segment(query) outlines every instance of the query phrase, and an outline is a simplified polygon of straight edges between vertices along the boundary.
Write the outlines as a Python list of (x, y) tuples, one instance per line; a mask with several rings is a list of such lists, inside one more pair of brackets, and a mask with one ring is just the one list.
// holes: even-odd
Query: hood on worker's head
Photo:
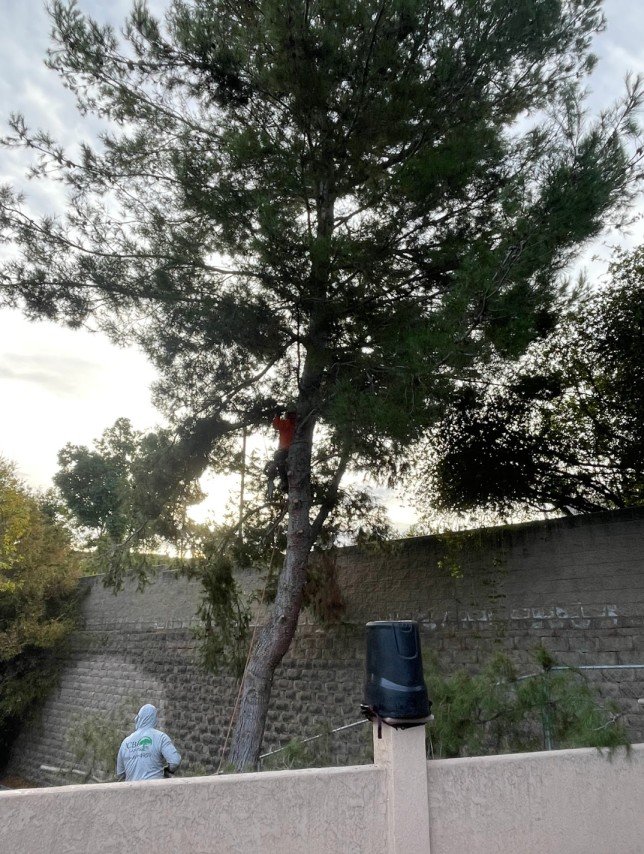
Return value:
[(153, 728), (156, 726), (158, 719), (158, 715), (156, 707), (151, 704), (146, 704), (141, 707), (135, 719), (135, 723), (136, 729), (149, 728)]

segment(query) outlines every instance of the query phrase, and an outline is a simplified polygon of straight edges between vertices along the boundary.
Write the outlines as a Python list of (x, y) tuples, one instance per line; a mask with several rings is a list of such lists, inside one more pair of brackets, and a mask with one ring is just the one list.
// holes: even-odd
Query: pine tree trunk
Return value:
[(288, 461), (289, 481), (289, 503), (288, 546), (284, 565), (279, 577), (276, 597), (268, 622), (260, 631), (258, 640), (253, 650), (245, 673), (240, 703), (228, 758), (237, 771), (254, 770), (258, 763), (271, 693), (274, 672), (291, 645), (297, 626), (307, 574), (309, 554), (312, 547), (310, 517), (310, 478), (312, 439), (314, 422), (311, 417), (298, 432), (289, 453)]
[(318, 247), (312, 259), (308, 289), (313, 298), (308, 306), (310, 322), (304, 341), (307, 354), (299, 386), (297, 413), (300, 421), (287, 461), (289, 480), (289, 515), (286, 558), (278, 582), (277, 594), (268, 623), (261, 632), (246, 669), (238, 713), (228, 759), (238, 771), (255, 769), (258, 764), (275, 670), (290, 647), (297, 627), (307, 575), (309, 555), (316, 535), (311, 528), (311, 494), (310, 483), (313, 435), (315, 424), (316, 401), (324, 372), (326, 353), (325, 327), (329, 321), (325, 303), (330, 267), (330, 240), (334, 227), (335, 186), (332, 159), (328, 158), (321, 166), (316, 202)]

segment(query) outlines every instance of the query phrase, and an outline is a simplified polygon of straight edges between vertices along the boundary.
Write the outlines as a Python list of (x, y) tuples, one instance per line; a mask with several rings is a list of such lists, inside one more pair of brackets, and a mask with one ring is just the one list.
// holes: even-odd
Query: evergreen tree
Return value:
[(616, 704), (600, 700), (593, 685), (585, 676), (584, 671), (558, 664), (544, 647), (537, 647), (533, 656), (538, 666), (530, 673), (519, 676), (509, 657), (499, 652), (474, 675), (461, 670), (443, 676), (435, 662), (426, 671), (428, 689), (433, 700), (434, 721), (426, 726), (432, 759), (438, 758), (586, 747), (608, 748), (629, 747), (628, 735), (621, 719), (623, 715)]
[(593, 64), (589, 41), (602, 24), (599, 0), (507, 0), (436, 2), (419, 0), (173, 0), (162, 22), (136, 1), (122, 36), (82, 14), (76, 3), (52, 2), (54, 45), (47, 60), (77, 97), (79, 109), (107, 122), (99, 144), (68, 152), (15, 114), (6, 143), (35, 151), (34, 176), (60, 179), (70, 190), (65, 214), (36, 218), (11, 189), (2, 190), (2, 236), (18, 250), (2, 270), (2, 293), (32, 317), (49, 317), (76, 326), (89, 317), (117, 341), (135, 341), (160, 370), (155, 399), (177, 432), (165, 485), (192, 480), (209, 464), (225, 468), (243, 431), (264, 424), (279, 402), (298, 411), (298, 428), (288, 456), (289, 481), (287, 547), (274, 604), (248, 665), (230, 757), (238, 769), (257, 761), (273, 674), (294, 636), (306, 581), (308, 556), (332, 511), (347, 467), (395, 480), (403, 450), (439, 417), (466, 369), (477, 370), (496, 354), (513, 357), (552, 326), (558, 274), (580, 243), (593, 236), (631, 194), (638, 160), (632, 116), (641, 99), (639, 82), (630, 81), (624, 100), (591, 122), (584, 117), (581, 86)]
[(644, 505), (644, 251), (643, 247), (619, 258), (611, 267), (611, 283), (601, 290), (588, 290), (572, 311), (565, 313), (549, 337), (535, 344), (519, 364), (505, 365), (487, 381), (464, 385), (442, 419), (415, 450), (414, 480), (421, 512), (431, 516), (437, 509), (469, 512), (483, 509), (503, 516), (527, 509), (572, 514)]

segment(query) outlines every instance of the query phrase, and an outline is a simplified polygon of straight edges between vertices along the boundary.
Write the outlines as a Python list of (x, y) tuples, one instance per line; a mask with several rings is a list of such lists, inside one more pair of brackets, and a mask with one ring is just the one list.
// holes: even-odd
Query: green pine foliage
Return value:
[(213, 672), (225, 668), (241, 679), (246, 664), (250, 634), (251, 612), (248, 600), (233, 576), (233, 551), (222, 547), (221, 537), (205, 535), (196, 543), (194, 556), (183, 565), (182, 572), (190, 578), (196, 578), (200, 581), (203, 592), (201, 603), (197, 612), (201, 624), (196, 633), (200, 641), (201, 662), (205, 669)]
[(133, 710), (139, 709), (142, 704), (138, 699), (129, 699), (108, 711), (89, 712), (78, 716), (71, 722), (66, 735), (67, 746), (74, 758), (76, 771), (85, 771), (85, 780), (80, 780), (71, 774), (72, 768), (61, 769), (67, 782), (100, 782), (113, 781), (115, 777), (116, 758), (123, 739), (133, 730), (134, 720)]
[(158, 523), (165, 526), (191, 484), (208, 467), (228, 473), (245, 431), (263, 428), (278, 405), (293, 405), (300, 422), (290, 459), (292, 477), (285, 558), (260, 667), (266, 685), (293, 635), (302, 601), (307, 558), (338, 505), (347, 469), (392, 482), (400, 477), (404, 450), (435, 425), (463, 385), (496, 359), (514, 358), (555, 325), (562, 272), (582, 244), (619, 216), (634, 194), (642, 154), (634, 116), (643, 96), (639, 79), (630, 79), (623, 98), (592, 119), (584, 109), (584, 84), (594, 64), (590, 40), (604, 26), (599, 0), (454, 0), (431, 3), (414, 0), (172, 0), (162, 19), (137, 0), (120, 33), (83, 13), (80, 3), (52, 0), (53, 44), (46, 61), (76, 97), (80, 112), (104, 127), (97, 144), (82, 142), (68, 151), (15, 112), (3, 143), (33, 154), (32, 178), (59, 181), (67, 191), (66, 209), (38, 216), (15, 187), (0, 189), (0, 238), (12, 246), (0, 272), (0, 302), (76, 327), (89, 320), (117, 342), (138, 344), (158, 370), (154, 399), (172, 429), (148, 454), (146, 497), (133, 528), (111, 513), (121, 539), (104, 553), (114, 585), (134, 566), (127, 554)]
[(552, 333), (533, 347), (518, 364), (499, 366), (491, 377), (464, 386), (435, 429), (413, 452), (412, 483), (424, 515), (433, 515), (437, 509), (452, 511), (487, 511), (501, 516), (523, 511), (579, 513), (643, 505), (644, 496), (644, 249), (640, 248), (618, 258), (611, 267), (611, 285), (601, 290), (586, 289), (578, 302), (564, 314)]
[(462, 670), (447, 676), (441, 674), (434, 660), (426, 668), (426, 678), (434, 719), (427, 727), (431, 758), (442, 758), (582, 747), (614, 748), (630, 744), (625, 729), (619, 720), (620, 714), (613, 704), (600, 702), (592, 685), (579, 670), (553, 671), (557, 663), (545, 649), (538, 648), (534, 657), (537, 668), (529, 678), (521, 678), (508, 657), (498, 653), (474, 676)]
[[(2, 233), (19, 251), (4, 267), (2, 295), (28, 313), (76, 325), (90, 316), (117, 341), (133, 341), (143, 348), (160, 372), (155, 401), (183, 437), (173, 450), (162, 442), (162, 458), (178, 457), (160, 487), (171, 501), (175, 482), (225, 460), (243, 426), (259, 427), (276, 400), (301, 398), (303, 371), (316, 378), (307, 403), (336, 462), (347, 452), (352, 464), (379, 476), (396, 475), (401, 449), (435, 422), (467, 370), (476, 370), (494, 355), (515, 356), (554, 325), (559, 274), (578, 246), (594, 235), (631, 195), (638, 162), (633, 115), (640, 100), (639, 84), (632, 80), (624, 100), (592, 121), (583, 115), (583, 80), (594, 64), (589, 41), (603, 23), (598, 0), (427, 3), (416, 0), (331, 2), (198, 0), (171, 3), (163, 21), (137, 2), (125, 24), (124, 36), (84, 15), (78, 2), (51, 4), (55, 40), (47, 63), (76, 95), (81, 112), (95, 114), (106, 123), (102, 142), (69, 153), (14, 114), (5, 144), (35, 151), (34, 178), (57, 176), (70, 191), (68, 210), (39, 219), (6, 187), (2, 197)], [(114, 475), (95, 469), (97, 480)], [(146, 511), (159, 514), (156, 501)]]

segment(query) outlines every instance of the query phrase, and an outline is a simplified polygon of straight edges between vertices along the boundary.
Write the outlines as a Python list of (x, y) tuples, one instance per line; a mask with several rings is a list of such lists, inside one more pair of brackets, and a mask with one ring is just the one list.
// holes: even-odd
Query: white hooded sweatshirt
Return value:
[(169, 737), (164, 733), (154, 728), (158, 719), (157, 710), (152, 704), (145, 704), (140, 710), (135, 719), (136, 730), (122, 741), (118, 754), (116, 768), (117, 777), (125, 776), (125, 781), (160, 779), (164, 777), (163, 770), (166, 764), (172, 772), (180, 765), (181, 757)]

